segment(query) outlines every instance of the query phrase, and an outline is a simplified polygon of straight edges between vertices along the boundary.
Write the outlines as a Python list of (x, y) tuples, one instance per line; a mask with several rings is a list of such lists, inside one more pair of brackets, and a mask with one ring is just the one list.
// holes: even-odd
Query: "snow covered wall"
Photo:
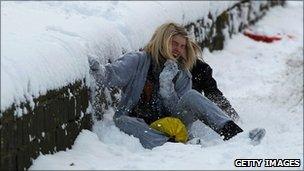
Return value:
[(138, 50), (148, 41), (156, 27), (162, 23), (170, 20), (185, 24), (192, 22), (205, 16), (210, 12), (215, 16), (235, 4), (237, 1), (219, 2), (151, 2), (142, 2), (138, 1), (132, 2), (119, 1), (93, 2), (1, 2), (1, 47), (1, 100), (1, 110), (2, 112), (14, 103), (17, 105), (27, 100), (31, 102), (33, 97), (37, 97), (44, 94), (49, 90), (57, 89), (84, 78), (88, 77), (88, 72), (87, 55), (97, 56), (103, 64), (104, 63), (119, 57), (122, 51)]
[[(22, 102), (28, 101), (32, 102), (32, 99), (45, 94), (49, 90), (59, 89), (77, 80), (81, 80), (88, 77), (88, 72), (87, 55), (98, 57), (102, 63), (112, 61), (120, 56), (122, 52), (137, 50), (147, 43), (156, 27), (167, 21), (173, 21), (187, 25), (194, 23), (199, 20), (204, 22), (206, 26), (206, 30), (198, 30), (201, 34), (198, 39), (202, 39), (202, 36), (214, 36), (214, 33), (208, 35), (210, 31), (215, 31), (210, 29), (217, 29), (211, 27), (215, 21), (216, 17), (224, 11), (234, 6), (239, 1), (225, 1), (219, 2), (209, 1), (197, 2), (199, 1), (159, 2), (150, 1), (142, 2), (138, 1), (132, 2), (119, 1), (93, 2), (1, 2), (1, 54), (1, 112), (9, 108), (13, 103), (18, 105)], [(243, 10), (240, 10), (241, 6), (236, 6), (234, 11), (235, 19), (232, 21), (236, 32), (239, 24), (246, 24), (250, 18), (255, 18), (254, 14), (259, 15), (264, 13), (260, 11), (260, 6), (269, 7), (274, 1), (253, 1), (242, 6)]]
[[(50, 153), (70, 146), (82, 128), (90, 129), (90, 116), (89, 91), (90, 81), (87, 57), (92, 56), (98, 58), (102, 64), (116, 60), (123, 53), (140, 49), (150, 38), (156, 27), (167, 21), (172, 21), (184, 24), (196, 39), (202, 47), (208, 47), (212, 50), (222, 49), (224, 40), (233, 34), (239, 32), (247, 25), (252, 23), (265, 14), (269, 7), (283, 3), (283, 1), (225, 1), (221, 2), (207, 1), (196, 1), (160, 2), (150, 1), (142, 2), (138, 1), (130, 2), (109, 1), (97, 2), (1, 2), (1, 133), (1, 168), (22, 169), (28, 167), (31, 162), (30, 158), (36, 158), (39, 152)], [(105, 97), (99, 104), (108, 101)]]

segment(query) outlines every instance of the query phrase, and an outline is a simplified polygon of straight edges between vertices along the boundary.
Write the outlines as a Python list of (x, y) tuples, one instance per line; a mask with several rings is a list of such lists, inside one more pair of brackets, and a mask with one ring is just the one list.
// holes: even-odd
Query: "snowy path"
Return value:
[[(221, 142), (214, 133), (204, 128), (201, 124), (197, 123), (193, 129), (201, 137), (206, 137), (199, 130), (211, 134), (202, 145), (186, 145), (178, 143), (169, 143), (151, 150), (144, 149), (136, 138), (127, 135), (119, 131), (114, 125), (111, 119), (113, 111), (108, 111), (103, 122), (95, 123), (93, 132), (85, 130), (81, 132), (71, 150), (62, 151), (52, 155), (41, 155), (34, 162), (30, 169), (116, 169), (120, 170), (125, 169), (176, 169), (243, 169), (234, 167), (234, 160), (238, 158), (296, 158), (301, 159), (301, 168), (281, 168), (290, 170), (303, 168), (303, 2), (290, 2), (286, 8), (277, 7), (267, 14), (253, 29), (263, 33), (270, 34), (280, 33), (284, 38), (280, 41), (270, 44), (253, 41), (241, 34), (235, 36), (226, 43), (225, 50), (211, 53), (204, 49), (204, 57), (214, 70), (214, 76), (218, 82), (219, 87), (239, 113), (242, 119), (241, 126), (245, 131), (238, 136), (226, 142)], [(247, 136), (249, 130), (256, 127), (263, 127), (268, 131), (260, 145), (255, 146), (251, 145)], [(291, 34), (294, 38), (288, 38), (287, 34)], [(279, 168), (261, 168), (265, 169), (281, 169)]]

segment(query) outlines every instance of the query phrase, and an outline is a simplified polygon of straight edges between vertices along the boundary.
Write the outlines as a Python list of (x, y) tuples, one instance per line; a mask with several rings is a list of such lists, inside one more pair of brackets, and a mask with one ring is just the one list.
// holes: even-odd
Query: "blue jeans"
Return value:
[[(172, 116), (180, 119), (188, 128), (197, 120), (199, 120), (203, 122), (215, 131), (219, 133), (219, 131), (227, 122), (231, 120), (218, 106), (205, 97), (200, 93), (195, 90), (190, 90), (181, 97), (179, 103), (177, 104), (178, 114)], [(167, 142), (170, 139), (166, 135), (149, 127), (149, 125), (145, 123), (143, 119), (132, 117), (126, 116), (124, 115), (117, 117), (114, 114), (114, 121), (117, 127), (124, 132), (135, 137), (139, 138), (142, 145), (146, 148), (151, 149), (157, 146), (160, 146)]]

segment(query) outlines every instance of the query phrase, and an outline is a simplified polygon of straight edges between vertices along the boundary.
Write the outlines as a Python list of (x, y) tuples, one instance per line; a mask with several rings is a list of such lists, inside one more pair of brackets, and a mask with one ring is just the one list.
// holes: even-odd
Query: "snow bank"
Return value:
[(215, 16), (238, 1), (217, 2), (179, 1), (180, 2), (164, 1), (147, 1), (143, 2), (137, 1), (129, 2), (125, 1), (79, 2), (63, 2), (54, 1), (50, 2), (1, 2), (1, 113), (13, 103), (18, 104), (26, 100), (30, 101), (34, 98), (44, 94), (49, 90), (58, 89), (68, 84), (88, 77), (88, 69), (87, 56), (90, 55), (99, 58), (102, 63), (118, 58), (122, 51), (126, 51), (137, 50), (145, 44), (146, 44), (156, 27), (167, 21), (173, 21), (184, 24), (206, 17), (209, 11)]
[[(95, 124), (93, 132), (85, 130), (81, 132), (71, 150), (63, 151), (50, 155), (40, 155), (33, 163), (30, 169), (81, 169), (91, 170), (95, 169), (136, 170), (180, 170), (208, 170), (212, 169), (216, 170), (223, 169), (229, 170), (244, 169), (234, 167), (234, 160), (240, 158), (250, 159), (255, 158), (293, 158), (301, 159), (301, 168), (247, 168), (251, 169), (266, 169), (303, 170), (303, 2), (288, 2), (286, 8), (278, 7), (273, 9), (252, 29), (269, 34), (275, 34), (279, 33), (283, 36), (282, 40), (271, 44), (254, 41), (240, 34), (227, 41), (224, 50), (211, 53), (204, 49), (204, 58), (212, 66), (219, 87), (224, 93), (239, 113), (242, 120), (241, 126), (246, 131), (226, 142), (219, 140), (216, 134), (199, 123), (195, 125), (193, 129), (203, 140), (203, 145), (186, 145), (179, 143), (167, 143), (151, 150), (144, 149), (136, 138), (127, 135), (120, 131), (114, 125), (112, 118), (114, 111), (110, 109), (105, 115), (103, 120)], [(256, 127), (264, 127), (267, 133), (261, 144), (254, 146), (250, 144), (247, 135), (249, 130)], [(286, 34), (290, 34), (295, 37), (290, 39)]]

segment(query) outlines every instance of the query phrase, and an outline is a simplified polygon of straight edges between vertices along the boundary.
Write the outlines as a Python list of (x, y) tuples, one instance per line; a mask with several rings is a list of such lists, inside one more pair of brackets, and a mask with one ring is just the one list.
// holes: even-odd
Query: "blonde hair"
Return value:
[(145, 51), (150, 54), (158, 66), (160, 65), (160, 61), (165, 59), (169, 59), (176, 60), (173, 56), (170, 50), (170, 40), (171, 40), (173, 36), (179, 35), (185, 38), (186, 40), (186, 51), (184, 59), (182, 59), (181, 63), (180, 63), (183, 69), (191, 69), (195, 63), (199, 55), (201, 55), (201, 50), (197, 43), (192, 40), (188, 35), (184, 27), (175, 23), (169, 22), (171, 23), (167, 23), (163, 24), (157, 28), (153, 35), (151, 39), (148, 43), (144, 48)]

